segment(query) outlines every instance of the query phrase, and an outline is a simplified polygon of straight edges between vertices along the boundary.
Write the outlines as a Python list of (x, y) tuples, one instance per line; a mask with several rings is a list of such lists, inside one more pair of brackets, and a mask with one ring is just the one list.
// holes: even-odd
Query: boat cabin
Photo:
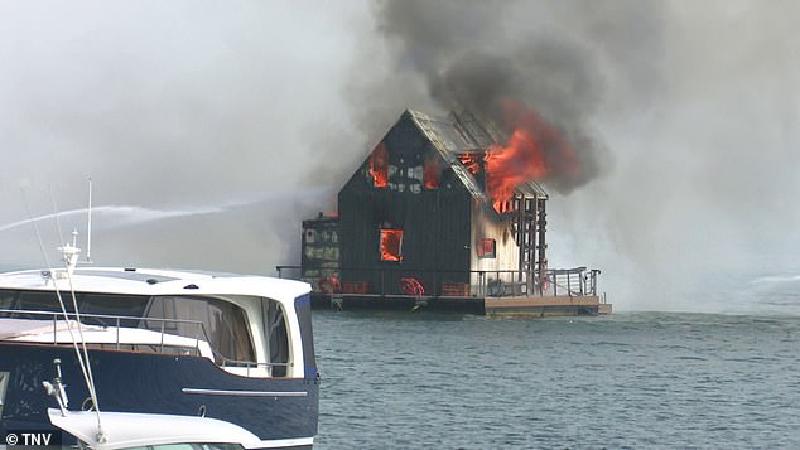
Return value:
[[(0, 336), (0, 341), (37, 344), (48, 343), (59, 346), (70, 346), (77, 321), (82, 324), (83, 341), (89, 348), (148, 353), (193, 354), (207, 358), (226, 371), (240, 376), (301, 378), (315, 370), (309, 300), (309, 286), (305, 283), (261, 277), (131, 268), (80, 268), (72, 273), (72, 291), (65, 271), (26, 271), (0, 274)], [(64, 311), (70, 320), (65, 320)]]

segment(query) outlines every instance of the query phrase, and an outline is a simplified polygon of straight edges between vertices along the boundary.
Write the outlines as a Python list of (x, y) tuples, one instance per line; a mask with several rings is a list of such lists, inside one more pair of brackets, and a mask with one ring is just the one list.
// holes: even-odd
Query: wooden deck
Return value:
[(485, 313), (489, 316), (505, 316), (536, 317), (611, 314), (613, 305), (601, 303), (599, 296), (520, 296), (516, 297), (485, 297)]

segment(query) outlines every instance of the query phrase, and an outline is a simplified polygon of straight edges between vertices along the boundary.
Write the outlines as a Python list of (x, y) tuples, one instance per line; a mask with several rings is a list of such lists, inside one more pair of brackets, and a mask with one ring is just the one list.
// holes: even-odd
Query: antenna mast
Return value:
[(91, 175), (88, 179), (89, 196), (88, 197), (88, 206), (87, 229), (87, 243), (86, 262), (91, 262), (91, 254), (92, 232), (92, 180)]

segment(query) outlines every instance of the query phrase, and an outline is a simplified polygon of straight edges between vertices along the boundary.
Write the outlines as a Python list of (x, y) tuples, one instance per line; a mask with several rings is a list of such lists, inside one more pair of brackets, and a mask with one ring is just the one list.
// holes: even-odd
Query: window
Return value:
[[(244, 450), (243, 446), (239, 444), (225, 443), (177, 443), (175, 444), (169, 444), (129, 447), (124, 448), (121, 450)], [(84, 444), (87, 449), (88, 445)]]
[(10, 376), (10, 372), (0, 372), (0, 418), (2, 418), (3, 411), (5, 402), (5, 398), (8, 384)]
[[(255, 357), (250, 337), (247, 319), (243, 310), (238, 306), (223, 300), (211, 297), (167, 296), (154, 297), (147, 313), (148, 318), (180, 319), (201, 322), (209, 344), (214, 352), (215, 356), (234, 361), (254, 361)], [(170, 323), (164, 330), (184, 337), (195, 338), (202, 332), (195, 323)], [(146, 321), (149, 328), (159, 332), (162, 325), (160, 321)]]
[[(110, 326), (115, 326), (117, 319), (106, 317), (89, 317), (93, 314), (104, 316), (130, 316), (136, 319), (119, 319), (122, 327), (150, 329), (159, 333), (163, 328), (165, 332), (193, 339), (198, 337), (207, 340), (214, 352), (215, 356), (237, 361), (255, 361), (255, 356), (249, 331), (248, 321), (245, 312), (239, 306), (224, 300), (212, 297), (168, 296), (150, 296), (79, 292), (75, 294), (79, 311), (87, 316), (82, 317), (82, 323)], [(55, 291), (22, 291), (0, 290), (0, 299), (6, 309), (57, 312), (61, 310)], [(72, 297), (69, 292), (62, 292), (62, 297), (67, 313), (74, 313)], [(203, 329), (194, 323), (165, 322), (158, 320), (141, 320), (146, 319), (177, 319), (198, 321), (202, 323)], [(41, 315), (14, 313), (14, 318), (42, 319)], [(203, 336), (203, 330), (208, 334)]]
[(0, 309), (12, 309), (15, 302), (16, 295), (15, 291), (0, 291)]
[(438, 160), (434, 157), (427, 157), (425, 161), (423, 177), (423, 183), (426, 189), (432, 190), (439, 188), (442, 170)]
[(388, 187), (389, 169), (389, 155), (386, 146), (382, 142), (377, 145), (369, 157), (368, 166), (368, 172), (375, 188), (383, 189)]
[(264, 331), (269, 358), (268, 363), (278, 364), (271, 367), (271, 375), (274, 377), (285, 377), (287, 374), (287, 366), (279, 364), (288, 364), (289, 360), (289, 345), (287, 329), (283, 309), (277, 301), (269, 299), (262, 299), (262, 315), (264, 322)]
[(399, 262), (403, 260), (402, 252), (403, 230), (401, 229), (396, 229), (384, 228), (380, 230), (380, 242), (379, 246), (380, 260), (382, 261)]
[(295, 310), (297, 314), (302, 338), (303, 355), (305, 370), (304, 376), (307, 378), (315, 378), (317, 374), (313, 340), (313, 329), (311, 311), (310, 298), (309, 293), (295, 299)]
[(487, 258), (496, 258), (496, 240), (493, 238), (481, 238), (477, 250), (478, 257)]

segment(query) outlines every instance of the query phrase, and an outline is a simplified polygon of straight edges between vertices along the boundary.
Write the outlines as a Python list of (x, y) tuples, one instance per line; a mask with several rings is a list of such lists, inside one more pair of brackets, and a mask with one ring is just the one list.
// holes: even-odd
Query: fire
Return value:
[(380, 229), (380, 253), (382, 261), (388, 261), (397, 262), (402, 261), (402, 249), (403, 229)]
[(423, 184), (426, 189), (435, 189), (439, 188), (440, 184), (441, 168), (438, 160), (434, 157), (429, 157), (425, 159), (423, 174)]
[(479, 159), (476, 155), (472, 154), (459, 154), (458, 158), (471, 174), (475, 175), (479, 172), (481, 167)]
[(507, 120), (513, 130), (505, 145), (496, 144), (489, 147), (485, 155), (487, 191), (492, 199), (494, 209), (498, 212), (506, 212), (517, 187), (526, 182), (544, 180), (551, 176), (561, 176), (578, 177), (579, 171), (575, 150), (557, 128), (545, 120), (535, 111), (518, 102), (506, 100), (503, 105)]
[(425, 293), (424, 285), (417, 279), (412, 277), (402, 277), (400, 280), (401, 289), (405, 295), (419, 296), (423, 296)]
[(388, 151), (384, 143), (382, 142), (376, 146), (369, 158), (369, 174), (371, 177), (376, 188), (388, 188)]

